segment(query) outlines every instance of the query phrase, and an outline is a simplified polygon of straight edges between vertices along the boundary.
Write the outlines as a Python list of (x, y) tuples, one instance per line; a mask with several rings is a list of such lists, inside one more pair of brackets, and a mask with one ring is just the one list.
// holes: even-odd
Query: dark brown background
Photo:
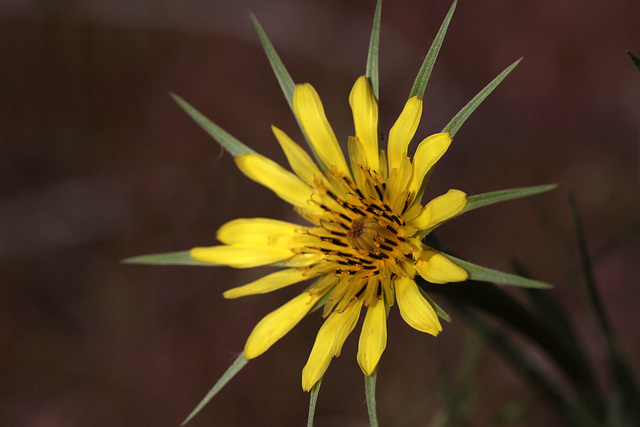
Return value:
[[(123, 257), (215, 244), (215, 229), (231, 218), (259, 216), (295, 219), (290, 207), (240, 174), (229, 157), (175, 105), (167, 93), (175, 91), (249, 146), (281, 162), (285, 159), (268, 127), (275, 123), (300, 141), (299, 133), (247, 17), (249, 8), (258, 16), (296, 81), (311, 81), (322, 96), (330, 120), (342, 142), (353, 132), (347, 96), (355, 79), (364, 72), (374, 0), (184, 1), (9, 1), (0, 6), (0, 422), (5, 426), (177, 426), (240, 351), (255, 322), (299, 291), (293, 288), (265, 296), (226, 301), (220, 292), (261, 276), (260, 270), (131, 266), (118, 263)], [(473, 194), (505, 188), (557, 182), (562, 187), (553, 193), (473, 212), (443, 227), (438, 235), (454, 252), (473, 262), (504, 270), (516, 258), (536, 277), (557, 284), (553, 292), (576, 321), (596, 363), (602, 360), (599, 336), (585, 305), (567, 199), (570, 192), (577, 194), (602, 295), (627, 355), (639, 354), (639, 163), (640, 75), (624, 52), (640, 53), (640, 4), (635, 0), (586, 0), (521, 2), (492, 0), (459, 4), (427, 90), (419, 137), (439, 131), (487, 82), (520, 56), (525, 59), (462, 128), (431, 179), (428, 195), (433, 196), (455, 187)], [(384, 426), (424, 426), (443, 409), (460, 386), (454, 378), (470, 332), (456, 316), (437, 340), (409, 329), (394, 309), (390, 319), (388, 348), (381, 363), (378, 385), (379, 415)], [(304, 426), (309, 396), (300, 389), (300, 375), (321, 319), (312, 315), (262, 357), (250, 363), (193, 422), (192, 426)], [(417, 69), (448, 8), (449, 1), (401, 0), (384, 3), (381, 39), (381, 127), (387, 132), (407, 97)], [(561, 425), (556, 416), (488, 349), (466, 389), (475, 392), (475, 401), (463, 409), (470, 426), (495, 425), (494, 412), (514, 400), (530, 402), (523, 417), (515, 425)], [(317, 416), (318, 426), (363, 426), (367, 424), (362, 375), (355, 361), (356, 333), (329, 370), (322, 387)]]

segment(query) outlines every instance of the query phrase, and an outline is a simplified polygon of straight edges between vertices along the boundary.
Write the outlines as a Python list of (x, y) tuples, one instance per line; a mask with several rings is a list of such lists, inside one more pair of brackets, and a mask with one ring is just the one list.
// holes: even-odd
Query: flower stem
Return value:
[(313, 427), (313, 423), (318, 395), (322, 380), (320, 378), (312, 388), (310, 394), (310, 402), (308, 416), (307, 427)]
[(366, 399), (369, 417), (371, 427), (378, 427), (378, 422), (376, 410), (375, 390), (376, 386), (377, 374), (377, 368), (372, 375), (368, 376), (365, 375), (365, 385)]

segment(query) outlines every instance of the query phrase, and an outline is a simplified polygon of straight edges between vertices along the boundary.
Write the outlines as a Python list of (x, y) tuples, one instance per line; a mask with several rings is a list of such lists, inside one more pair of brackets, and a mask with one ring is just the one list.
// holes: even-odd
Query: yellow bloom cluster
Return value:
[(363, 306), (367, 308), (359, 341), (358, 362), (365, 375), (372, 375), (387, 344), (386, 320), (389, 308), (397, 302), (402, 317), (412, 328), (434, 335), (442, 330), (437, 314), (414, 280), (416, 273), (434, 284), (467, 280), (468, 272), (421, 242), (427, 231), (458, 214), (467, 204), (466, 194), (454, 189), (422, 206), (421, 198), (430, 170), (448, 149), (452, 139), (446, 132), (429, 136), (418, 144), (412, 159), (408, 153), (422, 113), (422, 100), (417, 97), (409, 99), (389, 133), (386, 152), (379, 145), (378, 105), (367, 78), (363, 76), (356, 81), (349, 97), (356, 135), (349, 137), (346, 158), (326, 117), (320, 97), (310, 84), (296, 85), (293, 99), (295, 113), (310, 142), (317, 163), (297, 144), (277, 127), (271, 128), (285, 154), (292, 172), (258, 153), (238, 154), (235, 163), (246, 176), (268, 188), (293, 207), (310, 225), (303, 225), (263, 218), (239, 219), (228, 222), (219, 229), (217, 236), (222, 246), (192, 248), (189, 255), (196, 260), (241, 268), (278, 264), (285, 268), (246, 285), (226, 291), (223, 296), (230, 298), (265, 293), (311, 279), (316, 279), (311, 287), (262, 319), (256, 326), (246, 342), (244, 353), (245, 359), (252, 359), (263, 353), (287, 333), (318, 304), (323, 302), (325, 322), (320, 329), (302, 376), (302, 388), (309, 391), (324, 374), (332, 358), (339, 356), (345, 340), (355, 327)]

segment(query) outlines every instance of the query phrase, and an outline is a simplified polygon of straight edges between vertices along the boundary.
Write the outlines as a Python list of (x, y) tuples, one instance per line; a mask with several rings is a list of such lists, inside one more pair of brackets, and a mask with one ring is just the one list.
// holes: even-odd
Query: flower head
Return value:
[(309, 390), (322, 377), (333, 357), (339, 355), (344, 342), (355, 326), (364, 306), (366, 313), (359, 341), (358, 362), (365, 375), (373, 374), (386, 345), (386, 323), (388, 308), (397, 302), (402, 318), (415, 329), (435, 336), (442, 330), (437, 314), (414, 281), (416, 274), (435, 284), (467, 280), (468, 272), (421, 242), (425, 233), (459, 213), (467, 203), (466, 193), (454, 189), (422, 206), (421, 195), (430, 171), (450, 146), (451, 138), (447, 133), (432, 134), (417, 145), (413, 159), (407, 155), (422, 113), (422, 100), (417, 97), (410, 98), (389, 133), (387, 151), (379, 149), (378, 105), (367, 77), (361, 76), (355, 83), (349, 97), (356, 133), (348, 138), (348, 157), (344, 155), (326, 116), (319, 96), (310, 84), (296, 85), (293, 97), (294, 110), (318, 160), (318, 164), (297, 144), (277, 127), (272, 129), (288, 160), (292, 173), (269, 159), (254, 152), (235, 156), (236, 164), (246, 176), (268, 188), (295, 208), (296, 212), (310, 224), (302, 225), (262, 218), (236, 219), (222, 226), (217, 233), (221, 246), (193, 248), (189, 254), (196, 260), (242, 268), (281, 263), (285, 268), (246, 285), (226, 291), (223, 296), (231, 298), (268, 292), (311, 279), (316, 280), (307, 290), (261, 320), (248, 338), (244, 352), (246, 359), (258, 357), (290, 330), (320, 301), (324, 301), (323, 315), (326, 319), (318, 334), (308, 361), (303, 370), (302, 389)]
[(261, 355), (313, 310), (322, 306), (325, 320), (318, 333), (302, 375), (302, 389), (311, 391), (310, 420), (319, 383), (333, 358), (339, 356), (346, 339), (355, 327), (364, 308), (365, 313), (359, 338), (357, 360), (364, 374), (371, 424), (377, 425), (375, 414), (375, 372), (387, 342), (386, 320), (389, 311), (396, 303), (402, 317), (411, 327), (435, 336), (442, 330), (438, 315), (446, 316), (417, 284), (418, 276), (431, 283), (441, 284), (471, 279), (525, 287), (544, 288), (546, 283), (489, 269), (452, 257), (427, 246), (422, 239), (440, 224), (458, 215), (483, 206), (549, 191), (555, 184), (496, 191), (467, 197), (462, 191), (452, 190), (423, 204), (421, 195), (434, 166), (449, 148), (453, 136), (475, 109), (519, 63), (514, 62), (484, 88), (438, 133), (422, 139), (412, 151), (411, 146), (422, 112), (422, 96), (456, 5), (454, 0), (422, 64), (408, 100), (388, 134), (386, 148), (380, 146), (377, 94), (378, 55), (381, 1), (377, 1), (365, 76), (358, 78), (349, 96), (355, 131), (346, 141), (348, 156), (344, 153), (326, 117), (320, 97), (309, 83), (295, 85), (256, 18), (252, 18), (261, 42), (286, 98), (294, 112), (315, 159), (277, 127), (271, 127), (288, 160), (291, 171), (257, 153), (205, 117), (180, 97), (172, 95), (180, 106), (233, 156), (238, 167), (246, 176), (268, 188), (293, 207), (303, 220), (301, 224), (263, 218), (235, 219), (223, 225), (216, 234), (222, 245), (196, 248), (188, 251), (130, 257), (127, 262), (147, 264), (201, 264), (246, 268), (271, 265), (280, 269), (253, 282), (224, 292), (226, 298), (260, 294), (309, 281), (311, 285), (294, 298), (266, 316), (255, 326), (246, 343), (244, 351), (182, 424), (188, 422), (248, 360)]

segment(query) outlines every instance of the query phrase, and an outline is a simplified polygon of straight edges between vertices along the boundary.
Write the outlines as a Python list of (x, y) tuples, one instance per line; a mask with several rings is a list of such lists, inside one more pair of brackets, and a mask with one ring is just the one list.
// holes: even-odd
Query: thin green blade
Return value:
[(419, 290), (422, 296), (427, 300), (434, 310), (438, 316), (447, 322), (451, 323), (451, 318), (430, 296), (420, 287), (419, 286)]
[(171, 93), (172, 98), (179, 104), (181, 108), (228, 152), (235, 157), (236, 155), (243, 154), (254, 153), (255, 151), (245, 145), (223, 129), (211, 121), (183, 99), (174, 93)]
[(429, 50), (422, 64), (418, 74), (415, 79), (413, 87), (409, 97), (417, 96), (422, 99), (429, 79), (436, 60), (446, 34), (450, 22), (454, 12), (458, 0), (454, 1), (447, 14), (434, 40), (431, 45)]
[(258, 20), (252, 13), (250, 17), (258, 35), (264, 51), (286, 99), (295, 118), (306, 141), (317, 161), (321, 165), (323, 164), (317, 155), (310, 141), (295, 112), (293, 104), (293, 98), (295, 90), (295, 83), (283, 63)]
[(181, 424), (181, 427), (185, 425), (202, 410), (203, 407), (233, 378), (248, 362), (242, 352), (227, 370), (191, 413), (187, 417)]
[(163, 265), (186, 265), (209, 266), (220, 266), (220, 264), (209, 263), (195, 260), (189, 256), (189, 251), (180, 251), (178, 252), (173, 252), (154, 254), (150, 254), (132, 257), (122, 260), (123, 263), (132, 264)]
[(250, 14), (250, 18), (254, 26), (266, 55), (286, 99), (292, 111), (293, 111), (293, 96), (295, 88), (295, 84), (291, 76), (287, 70), (258, 20), (253, 14)]
[(467, 199), (467, 204), (462, 210), (459, 215), (472, 210), (497, 203), (535, 195), (556, 189), (559, 185), (555, 184), (548, 184), (546, 185), (524, 187), (512, 189), (502, 190), (471, 196)]
[(467, 271), (470, 279), (474, 280), (490, 282), (497, 284), (509, 285), (528, 288), (549, 288), (553, 286), (544, 282), (531, 279), (503, 272), (485, 267), (479, 266), (444, 253), (440, 252), (440, 253), (453, 262)]
[(512, 64), (494, 79), (465, 106), (461, 110), (445, 127), (442, 131), (448, 133), (453, 137), (455, 134), (466, 120), (473, 112), (486, 98), (518, 64), (521, 60), (521, 58)]
[(369, 80), (375, 97), (378, 101), (379, 97), (379, 42), (380, 32), (381, 12), (382, 0), (377, 1), (375, 12), (368, 53), (366, 72), (366, 76)]
[[(455, 216), (448, 220), (452, 219), (469, 211), (482, 207), (491, 205), (497, 203), (535, 195), (552, 190), (557, 188), (557, 184), (547, 184), (549, 185), (544, 185), (502, 190), (474, 195), (467, 198), (467, 203), (463, 209)], [(439, 223), (432, 227), (421, 231), (418, 235), (423, 238), (444, 223)]]

